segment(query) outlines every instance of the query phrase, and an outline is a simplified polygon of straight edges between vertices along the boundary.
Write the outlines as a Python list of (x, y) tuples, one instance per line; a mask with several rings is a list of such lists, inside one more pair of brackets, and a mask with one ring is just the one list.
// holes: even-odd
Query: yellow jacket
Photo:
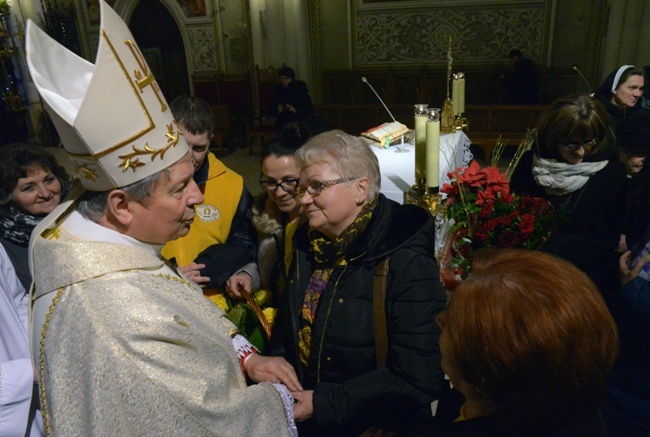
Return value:
[(177, 266), (185, 266), (191, 264), (198, 256), (202, 252), (209, 247), (216, 244), (225, 244), (231, 231), (231, 226), (241, 198), (244, 186), (242, 177), (227, 167), (212, 154), (208, 153), (207, 157), (209, 169), (207, 181), (199, 186), (204, 196), (204, 203), (195, 206), (196, 216), (188, 234), (176, 240), (168, 242), (163, 248), (162, 255), (168, 259), (175, 258)]

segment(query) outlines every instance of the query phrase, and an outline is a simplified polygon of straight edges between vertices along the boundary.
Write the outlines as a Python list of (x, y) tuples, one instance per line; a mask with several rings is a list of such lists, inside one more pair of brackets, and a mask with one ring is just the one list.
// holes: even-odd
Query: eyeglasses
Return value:
[(309, 193), (313, 197), (320, 195), (323, 190), (330, 187), (343, 183), (351, 181), (358, 179), (358, 177), (352, 177), (348, 178), (344, 178), (325, 181), (313, 181), (309, 183), (306, 187), (299, 187), (296, 191), (296, 197), (302, 197), (305, 193)]
[(264, 179), (263, 173), (260, 177), (259, 183), (264, 190), (268, 192), (274, 192), (280, 187), (289, 194), (295, 194), (300, 180), (296, 178), (283, 180), (282, 182), (277, 182), (272, 180), (268, 180)]
[(569, 152), (573, 152), (577, 151), (580, 147), (584, 148), (585, 152), (589, 152), (597, 143), (598, 142), (595, 138), (590, 141), (585, 143), (560, 143), (560, 146), (565, 150)]

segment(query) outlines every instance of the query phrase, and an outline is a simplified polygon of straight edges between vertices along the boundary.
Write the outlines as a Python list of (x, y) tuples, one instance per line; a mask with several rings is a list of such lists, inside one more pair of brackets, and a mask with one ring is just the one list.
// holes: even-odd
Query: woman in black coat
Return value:
[[(434, 319), (445, 308), (446, 298), (433, 254), (434, 240), (434, 225), (431, 215), (423, 209), (410, 205), (400, 205), (379, 194), (380, 173), (377, 158), (364, 142), (341, 131), (330, 131), (313, 137), (295, 155), (301, 171), (298, 195), (308, 222), (296, 232), (288, 283), (272, 337), (273, 355), (283, 355), (295, 367), (305, 391), (294, 394), (297, 401), (294, 411), (298, 421), (311, 418), (301, 429), (302, 435), (358, 435), (373, 425), (406, 433), (405, 426), (413, 425), (418, 418), (431, 417), (431, 405), (445, 383), (440, 365), (439, 332)], [(381, 263), (389, 258), (385, 299), (373, 296), (375, 276)], [(385, 321), (374, 328), (373, 318), (385, 315)], [(378, 299), (380, 310), (373, 315), (373, 302)], [(387, 340), (382, 348), (380, 339), (384, 334)]]
[(617, 255), (615, 251), (618, 245), (624, 224), (626, 199), (626, 172), (624, 164), (619, 160), (607, 114), (599, 102), (586, 95), (559, 98), (542, 115), (537, 126), (536, 141), (532, 149), (523, 155), (514, 172), (511, 181), (511, 189), (518, 194), (526, 194), (547, 199), (563, 217), (553, 235), (542, 249), (569, 261), (588, 274), (605, 296), (617, 288)]

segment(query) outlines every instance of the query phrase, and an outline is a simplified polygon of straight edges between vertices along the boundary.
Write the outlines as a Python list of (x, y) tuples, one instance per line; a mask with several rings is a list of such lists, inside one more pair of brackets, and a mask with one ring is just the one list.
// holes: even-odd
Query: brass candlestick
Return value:
[(453, 61), (451, 48), (452, 40), (451, 35), (449, 39), (447, 57), (447, 70), (446, 85), (447, 97), (443, 104), (441, 115), (441, 132), (449, 133), (454, 131), (454, 122), (453, 103), (450, 97), (450, 85), (452, 66)]

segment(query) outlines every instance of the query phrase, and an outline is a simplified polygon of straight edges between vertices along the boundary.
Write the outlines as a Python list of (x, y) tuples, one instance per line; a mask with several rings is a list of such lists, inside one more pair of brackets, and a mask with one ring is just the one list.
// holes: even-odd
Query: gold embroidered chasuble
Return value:
[(116, 233), (120, 243), (84, 240), (59, 227), (35, 239), (32, 244), (36, 302), (35, 313), (39, 311), (39, 300), (54, 295), (43, 329), (39, 367), (42, 385), (41, 397), (46, 427), (52, 435), (191, 436), (283, 436), (288, 434), (281, 399), (271, 385), (246, 386), (230, 337), (235, 329), (219, 308), (204, 298), (199, 288), (171, 271), (154, 252), (124, 241), (123, 236), (105, 228), (101, 232)]

